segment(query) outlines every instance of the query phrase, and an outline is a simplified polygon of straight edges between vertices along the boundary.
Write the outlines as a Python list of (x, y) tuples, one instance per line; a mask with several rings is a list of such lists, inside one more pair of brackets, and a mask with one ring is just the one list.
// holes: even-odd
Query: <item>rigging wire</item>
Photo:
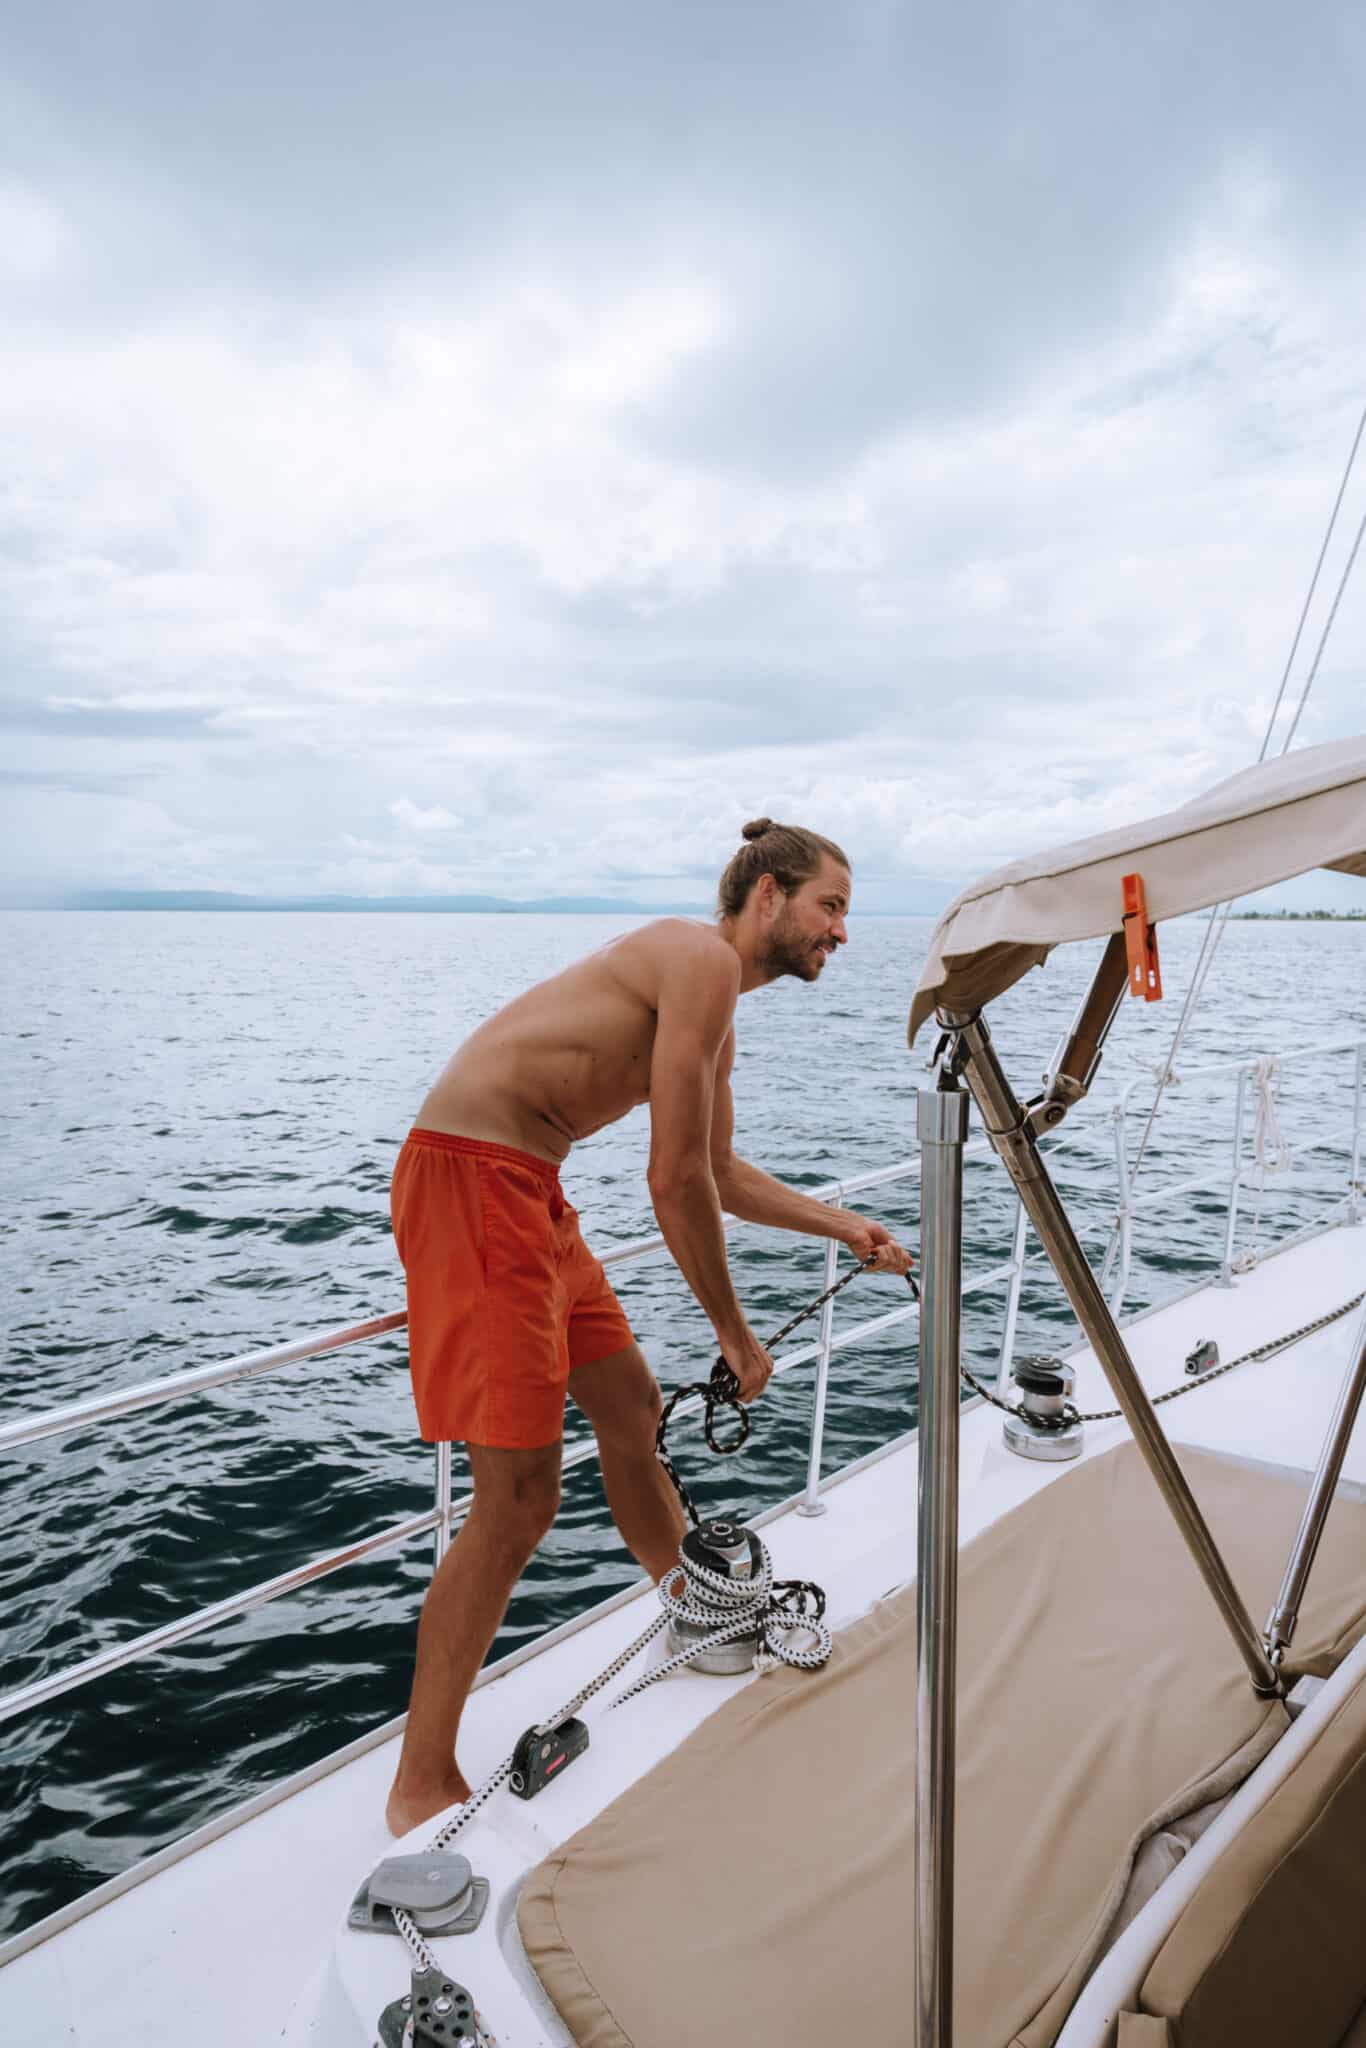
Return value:
[[(1158, 1072), (1155, 1095), (1140, 1137), (1129, 1177), (1132, 1186), (1145, 1155), (1167, 1086), (1174, 1077), (1175, 1063), (1200, 999), (1232, 909), (1232, 899), (1213, 906), (1169, 1050)], [(1300, 642), (1366, 426), (1366, 411), (1363, 407), (1317, 558), (1258, 755), (1258, 764), (1266, 760)], [(1321, 659), (1366, 530), (1364, 514), (1347, 561), (1291, 724), (1278, 753), (1282, 756), (1289, 751), (1318, 672)], [(1116, 1219), (1102, 1265), (1102, 1285), (1109, 1276), (1120, 1243), (1121, 1223)]]
[[(1366, 407), (1364, 407), (1341, 480), (1281, 679), (1277, 694), (1257, 758), (1260, 764), (1266, 757), (1302, 635), (1317, 587), (1319, 578), (1366, 425)], [(1295, 722), (1281, 752), (1287, 751), (1300, 715), (1297, 710)], [(1298, 710), (1302, 711), (1313, 677), (1312, 671)]]
[[(1366, 527), (1366, 515), (1363, 515), (1327, 619), (1302, 696), (1282, 749), (1283, 754), (1289, 750), (1312, 686), (1347, 583), (1352, 572)], [(1362, 418), (1366, 424), (1366, 413)]]

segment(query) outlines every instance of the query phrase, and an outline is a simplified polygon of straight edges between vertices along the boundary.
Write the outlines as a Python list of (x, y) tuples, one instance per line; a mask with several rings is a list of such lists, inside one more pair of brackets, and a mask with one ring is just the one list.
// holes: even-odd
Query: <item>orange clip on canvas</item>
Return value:
[(1148, 919), (1143, 881), (1140, 874), (1135, 873), (1122, 877), (1124, 909), (1123, 916), (1131, 996), (1141, 996), (1148, 1002), (1161, 1000), (1162, 990), (1155, 926)]

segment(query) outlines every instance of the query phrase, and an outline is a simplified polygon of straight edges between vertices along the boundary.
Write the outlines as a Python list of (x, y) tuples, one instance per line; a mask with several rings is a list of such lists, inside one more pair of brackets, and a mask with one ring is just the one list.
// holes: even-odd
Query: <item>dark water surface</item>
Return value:
[[(461, 1035), (513, 993), (635, 922), (600, 917), (5, 913), (4, 1203), (0, 1234), (5, 1310), (0, 1405), (4, 1418), (402, 1307), (386, 1204), (392, 1161), (426, 1087)], [(432, 1455), (416, 1438), (401, 1337), (287, 1367), (262, 1379), (7, 1455), (0, 1467), (1, 1689), (7, 1691), (431, 1504)], [(403, 1710), (431, 1543), (423, 1538), (88, 1687), (0, 1729), (0, 1808), (6, 1815), (0, 1933), (26, 1924), (202, 1821)], [(912, 1152), (913, 1098), (933, 1036), (907, 1055), (903, 1021), (930, 930), (929, 920), (862, 919), (816, 989), (789, 982), (742, 999), (736, 1072), (737, 1150), (805, 1187), (885, 1164)], [(1366, 929), (1359, 925), (1231, 924), (1187, 1061), (1366, 1034)], [(1349, 1060), (1287, 1068), (1281, 1111), (1296, 1163), (1245, 1216), (1267, 1244), (1344, 1192), (1352, 1116)], [(630, 1580), (591, 1465), (567, 1475), (562, 1515), (515, 1601), (496, 1649), (502, 1653)], [(752, 1512), (801, 1486), (812, 1382), (805, 1370), (771, 1389), (743, 1460), (714, 1467), (689, 1433), (681, 1453), (699, 1500)], [(836, 1357), (826, 1444), (827, 1470), (885, 1441), (915, 1418), (914, 1325)], [(563, 1179), (599, 1251), (652, 1230), (644, 1177), (649, 1128), (643, 1113), (577, 1149)], [(1094, 1096), (1074, 1123), (1091, 1148), (1077, 1207), (1101, 1247), (1115, 1198), (1110, 1107), (1121, 1084), (1165, 1052), (1179, 1004), (1127, 1006)], [(615, 1272), (628, 1313), (664, 1385), (707, 1371), (709, 1329), (671, 1266), (658, 1260)], [(995, 1037), (1020, 1092), (1032, 1090), (1099, 950), (1063, 953), (995, 1007)], [(1144, 1226), (1128, 1307), (1160, 1298), (1204, 1271), (1222, 1239), (1224, 1197), (1190, 1197)], [(777, 1233), (749, 1233), (733, 1250), (742, 1301), (761, 1335), (820, 1289), (822, 1247)], [(1228, 1160), (1231, 1080), (1176, 1090), (1142, 1179), (1152, 1188)], [(1007, 1257), (1014, 1210), (998, 1167), (967, 1169), (970, 1267)], [(1039, 1272), (1025, 1289), (1019, 1349), (1068, 1342), (1071, 1316)], [(990, 1367), (1000, 1340), (1001, 1289), (969, 1303), (968, 1358)], [(1203, 928), (1195, 920), (1163, 932), (1165, 979), (1179, 997)], [(867, 1280), (841, 1296), (840, 1315), (854, 1320), (900, 1303), (900, 1282)], [(885, 1189), (866, 1206), (914, 1241), (917, 1199), (911, 1187)]]

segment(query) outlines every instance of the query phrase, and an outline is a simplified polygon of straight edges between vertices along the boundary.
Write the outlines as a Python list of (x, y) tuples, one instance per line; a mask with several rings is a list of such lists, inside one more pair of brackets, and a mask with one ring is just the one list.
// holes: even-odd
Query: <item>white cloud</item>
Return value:
[[(70, 288), (96, 275), (98, 243), (55, 190), (0, 187), (0, 243), (22, 267), (30, 312), (0, 338), (0, 508), (13, 541), (0, 560), (15, 745), (25, 771), (138, 772), (141, 794), (52, 798), (52, 829), (9, 836), (31, 868), (167, 883), (190, 864), (236, 888), (344, 886), (393, 892), (615, 887), (664, 899), (703, 891), (754, 811), (801, 817), (840, 838), (885, 901), (925, 900), (996, 860), (1181, 800), (1254, 754), (1358, 407), (1366, 245), (1354, 221), (1318, 246), (1303, 233), (1304, 192), (1268, 145), (1262, 157), (1228, 150), (1149, 214), (1116, 169), (1128, 255), (1086, 247), (1064, 277), (996, 277), (994, 319), (1022, 325), (1016, 360), (969, 392), (957, 359), (975, 343), (952, 225), (924, 203), (902, 215), (905, 334), (878, 335), (881, 301), (848, 295), (876, 254), (826, 242), (827, 265), (811, 267), (805, 201), (776, 182), (737, 183), (725, 215), (668, 160), (652, 239), (632, 211), (584, 217), (579, 241), (530, 236), (439, 263), (347, 268), (335, 249), (303, 290), (260, 272), (101, 300), (98, 318), (71, 318)], [(1359, 726), (1366, 652), (1366, 584), (1345, 602), (1301, 738)], [(845, 224), (885, 190), (849, 124)], [(1304, 658), (1366, 501), (1366, 463), (1346, 504)], [(702, 399), (739, 390), (764, 432), (727, 434)], [(1007, 153), (1023, 179), (1049, 157), (1043, 129), (1016, 132)], [(1077, 320), (1031, 325), (1049, 292), (1081, 291)], [(896, 26), (880, 5), (862, 23), (874, 43)], [(1086, 292), (1108, 263), (1124, 289)], [(806, 300), (785, 296), (806, 262)]]
[(458, 830), (463, 821), (443, 806), (434, 805), (424, 809), (404, 795), (388, 805), (389, 812), (404, 829), (419, 833), (446, 832)]

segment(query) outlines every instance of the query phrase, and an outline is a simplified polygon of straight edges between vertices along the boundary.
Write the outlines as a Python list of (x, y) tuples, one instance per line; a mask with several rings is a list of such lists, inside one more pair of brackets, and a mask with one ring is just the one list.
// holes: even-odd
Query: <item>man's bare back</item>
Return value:
[(427, 1129), (512, 1145), (559, 1165), (575, 1142), (616, 1121), (649, 1099), (662, 979), (684, 959), (733, 961), (733, 953), (716, 930), (668, 917), (619, 938), (518, 997), (482, 1025), (461, 1045), (424, 1101), (416, 1121)]

